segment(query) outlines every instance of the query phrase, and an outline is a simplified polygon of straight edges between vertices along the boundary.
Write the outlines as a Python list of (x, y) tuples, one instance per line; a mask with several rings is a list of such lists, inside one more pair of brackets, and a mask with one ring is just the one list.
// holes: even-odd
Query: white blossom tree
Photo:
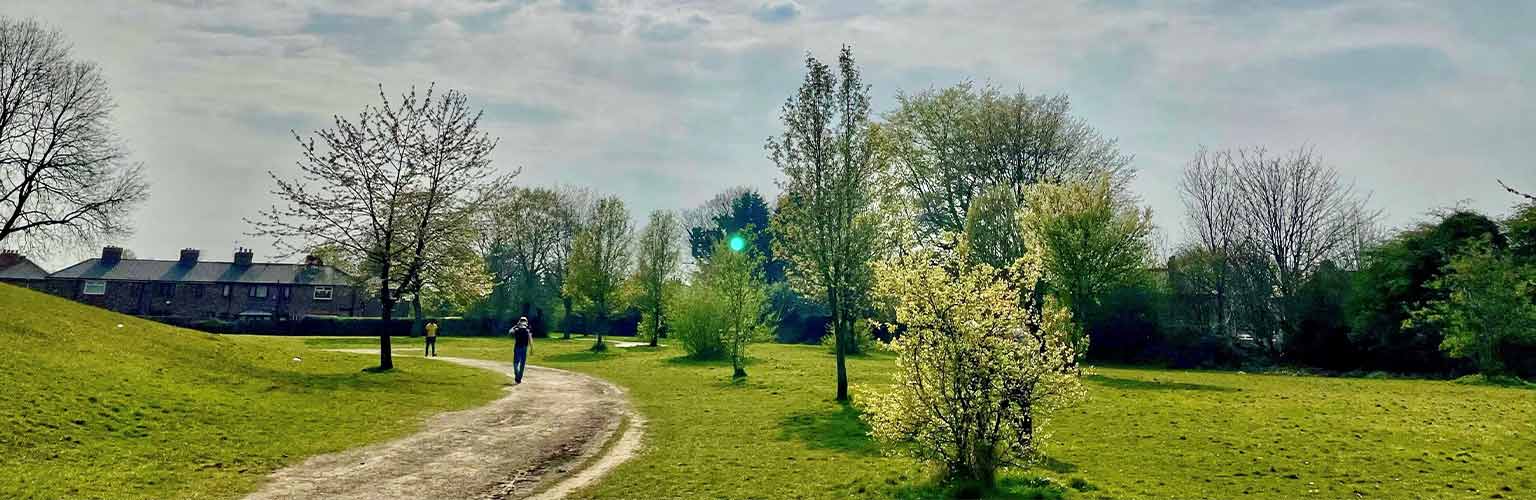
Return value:
[(1074, 326), (1066, 309), (1050, 301), (1037, 308), (1019, 301), (1034, 296), (1030, 289), (1043, 273), (1038, 258), (1024, 257), (1003, 271), (971, 260), (963, 243), (954, 255), (922, 252), (877, 266), (877, 293), (895, 302), (896, 324), (906, 328), (889, 346), (898, 355), (891, 388), (860, 395), (873, 436), (912, 457), (943, 463), (951, 479), (992, 486), (998, 467), (1008, 465), (1027, 465), (1036, 455), (1048, 416), (1081, 398), (1083, 393), (1071, 339)]

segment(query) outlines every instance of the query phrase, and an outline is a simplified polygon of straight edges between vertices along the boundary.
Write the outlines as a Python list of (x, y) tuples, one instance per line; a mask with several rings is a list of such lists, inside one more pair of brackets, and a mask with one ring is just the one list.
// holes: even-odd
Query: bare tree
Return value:
[[(273, 193), (287, 205), (266, 210), (253, 224), (257, 235), (274, 237), (278, 246), (297, 252), (320, 245), (351, 253), (375, 278), (384, 321), (390, 320), (399, 297), (417, 287), (441, 238), (450, 237), (516, 174), (501, 175), (491, 166), (490, 154), (498, 142), (479, 128), (480, 113), (470, 111), (465, 94), (451, 90), (436, 98), (432, 87), (420, 98), (413, 89), (394, 104), (379, 87), (380, 106), (366, 106), (355, 121), (336, 115), (333, 129), (322, 129), (308, 140), (294, 135), (301, 148), (300, 175), (290, 181), (271, 174), (277, 186)], [(380, 332), (380, 370), (392, 369), (389, 335)]]
[(785, 174), (779, 212), (772, 223), (779, 252), (791, 262), (790, 282), (808, 295), (822, 295), (832, 317), (831, 325), (836, 342), (837, 400), (848, 401), (846, 355), (854, 341), (853, 327), (867, 309), (873, 277), (870, 263), (877, 251), (874, 246), (879, 234), (875, 187), (876, 165), (871, 156), (868, 88), (862, 81), (849, 47), (843, 46), (835, 71), (813, 57), (806, 57), (807, 74), (797, 93), (787, 100), (782, 110), (783, 136), (770, 138), (766, 146), (770, 158)]
[[(1339, 178), (1337, 172), (1324, 164), (1312, 149), (1303, 148), (1276, 156), (1259, 147), (1214, 153), (1202, 150), (1187, 170), (1181, 187), (1190, 216), (1189, 223), (1203, 246), (1221, 259), (1218, 299), (1220, 314), (1227, 315), (1235, 311), (1226, 292), (1233, 283), (1243, 283), (1242, 289), (1264, 297), (1243, 297), (1246, 311), (1272, 311), (1274, 329), (1254, 328), (1254, 338), (1274, 356), (1280, 356), (1287, 339), (1294, 334), (1301, 318), (1296, 317), (1296, 300), (1303, 284), (1325, 261), (1352, 262), (1368, 239), (1376, 237), (1378, 213), (1366, 208), (1367, 197)], [(1219, 323), (1230, 329), (1229, 318), (1223, 316)]]
[(130, 164), (110, 121), (114, 105), (100, 70), (92, 63), (72, 59), (62, 34), (33, 21), (0, 17), (0, 242), (42, 255), (62, 247), (89, 245), (99, 239), (128, 234), (127, 213), (147, 197), (148, 189), (140, 165)]

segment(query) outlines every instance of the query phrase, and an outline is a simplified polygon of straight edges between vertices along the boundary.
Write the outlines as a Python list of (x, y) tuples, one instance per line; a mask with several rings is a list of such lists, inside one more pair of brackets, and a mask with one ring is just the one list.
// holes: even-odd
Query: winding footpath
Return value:
[[(523, 384), (506, 387), (506, 395), (482, 407), (431, 416), (421, 432), (392, 441), (315, 457), (271, 474), (261, 490), (245, 498), (249, 500), (286, 499), (532, 499), (546, 500), (559, 498), (595, 481), (639, 451), (645, 421), (633, 410), (621, 388), (596, 378), (563, 370), (528, 366)], [(512, 376), (511, 363), (462, 358), (441, 357), (433, 359), (489, 370)], [(365, 349), (340, 351), (369, 354), (377, 352)]]

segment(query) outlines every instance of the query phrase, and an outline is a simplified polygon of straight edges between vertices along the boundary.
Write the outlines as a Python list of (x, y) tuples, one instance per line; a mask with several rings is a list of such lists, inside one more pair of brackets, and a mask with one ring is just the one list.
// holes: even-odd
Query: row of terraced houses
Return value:
[(14, 251), (0, 251), (0, 282), (21, 286), (122, 313), (145, 316), (197, 319), (299, 319), (305, 316), (366, 316), (376, 308), (357, 289), (351, 276), (313, 256), (307, 257), (304, 263), (257, 263), (251, 250), (239, 248), (231, 261), (203, 261), (199, 249), (184, 249), (177, 260), (125, 258), (122, 247), (104, 247), (100, 256), (51, 273)]

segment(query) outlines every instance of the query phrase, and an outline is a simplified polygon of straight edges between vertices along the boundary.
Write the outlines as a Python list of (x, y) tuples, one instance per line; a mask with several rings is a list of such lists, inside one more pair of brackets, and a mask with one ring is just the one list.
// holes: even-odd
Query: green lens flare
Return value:
[(729, 241), (729, 247), (732, 251), (739, 252), (743, 251), (745, 249), (746, 245), (745, 239), (739, 235), (733, 235)]

